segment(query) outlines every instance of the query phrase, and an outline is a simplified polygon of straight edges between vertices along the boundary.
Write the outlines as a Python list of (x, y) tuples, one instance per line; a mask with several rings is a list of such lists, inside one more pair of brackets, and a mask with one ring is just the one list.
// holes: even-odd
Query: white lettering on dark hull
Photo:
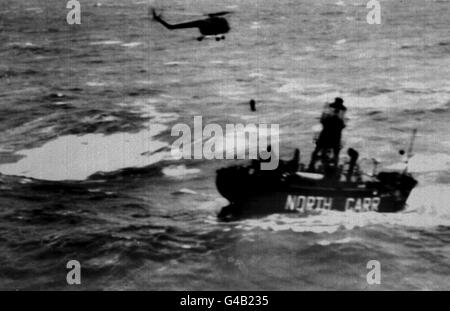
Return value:
[[(333, 198), (329, 197), (315, 196), (304, 196), (288, 195), (285, 205), (285, 210), (302, 212), (311, 210), (316, 209), (324, 209), (328, 210), (333, 209)], [(358, 197), (360, 198), (347, 197), (345, 200), (345, 210), (364, 211), (378, 211), (378, 208), (381, 201), (380, 197)]]
[(300, 196), (288, 195), (287, 200), (285, 205), (285, 209), (293, 211), (296, 210), (301, 212), (316, 209), (331, 209), (333, 204), (333, 199), (328, 197), (314, 196)]
[(378, 208), (381, 200), (380, 197), (366, 197), (362, 198), (347, 198), (346, 201), (345, 206), (345, 210), (366, 211), (378, 211)]

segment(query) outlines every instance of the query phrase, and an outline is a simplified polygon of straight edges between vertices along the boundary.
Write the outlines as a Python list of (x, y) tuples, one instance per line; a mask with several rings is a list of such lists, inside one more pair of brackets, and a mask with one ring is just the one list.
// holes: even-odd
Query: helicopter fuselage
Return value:
[(230, 27), (227, 20), (225, 18), (219, 17), (210, 17), (210, 18), (200, 21), (199, 22), (198, 28), (201, 34), (204, 36), (218, 35), (227, 33), (230, 31)]

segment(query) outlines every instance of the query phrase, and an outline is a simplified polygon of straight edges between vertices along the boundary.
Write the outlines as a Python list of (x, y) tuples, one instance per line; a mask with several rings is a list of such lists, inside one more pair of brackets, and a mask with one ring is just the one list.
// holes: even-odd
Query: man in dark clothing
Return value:
[[(321, 115), (321, 123), (323, 128), (316, 142), (316, 147), (312, 154), (309, 170), (314, 172), (315, 166), (320, 152), (322, 160), (324, 166), (328, 166), (333, 163), (335, 169), (337, 168), (341, 146), (341, 138), (342, 130), (345, 128), (344, 115), (347, 109), (343, 104), (343, 100), (340, 98), (336, 98), (335, 101), (327, 106), (327, 110)], [(330, 149), (334, 152), (331, 161), (326, 160), (327, 153)]]

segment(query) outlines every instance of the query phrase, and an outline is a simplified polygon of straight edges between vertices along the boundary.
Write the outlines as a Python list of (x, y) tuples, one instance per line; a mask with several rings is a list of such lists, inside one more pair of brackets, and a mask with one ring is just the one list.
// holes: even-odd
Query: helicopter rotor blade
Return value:
[(222, 16), (233, 13), (234, 12), (228, 11), (220, 11), (222, 12), (211, 13), (205, 14), (206, 16), (213, 17), (217, 17)]

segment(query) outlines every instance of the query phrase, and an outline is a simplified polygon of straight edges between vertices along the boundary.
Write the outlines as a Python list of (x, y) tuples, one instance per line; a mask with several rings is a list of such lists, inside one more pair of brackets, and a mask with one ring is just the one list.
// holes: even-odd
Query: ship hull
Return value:
[(397, 181), (389, 183), (385, 181), (367, 182), (343, 182), (323, 179), (318, 181), (291, 175), (287, 177), (273, 173), (264, 175), (254, 174), (247, 174), (245, 168), (233, 167), (219, 170), (216, 181), (217, 188), (222, 195), (230, 201), (230, 205), (223, 208), (219, 215), (220, 218), (229, 218), (255, 216), (277, 213), (307, 213), (312, 211), (327, 210), (365, 212), (394, 213), (403, 210), (410, 192), (417, 182), (407, 175), (408, 184), (399, 184), (399, 180), (406, 179), (399, 174), (395, 175)]

